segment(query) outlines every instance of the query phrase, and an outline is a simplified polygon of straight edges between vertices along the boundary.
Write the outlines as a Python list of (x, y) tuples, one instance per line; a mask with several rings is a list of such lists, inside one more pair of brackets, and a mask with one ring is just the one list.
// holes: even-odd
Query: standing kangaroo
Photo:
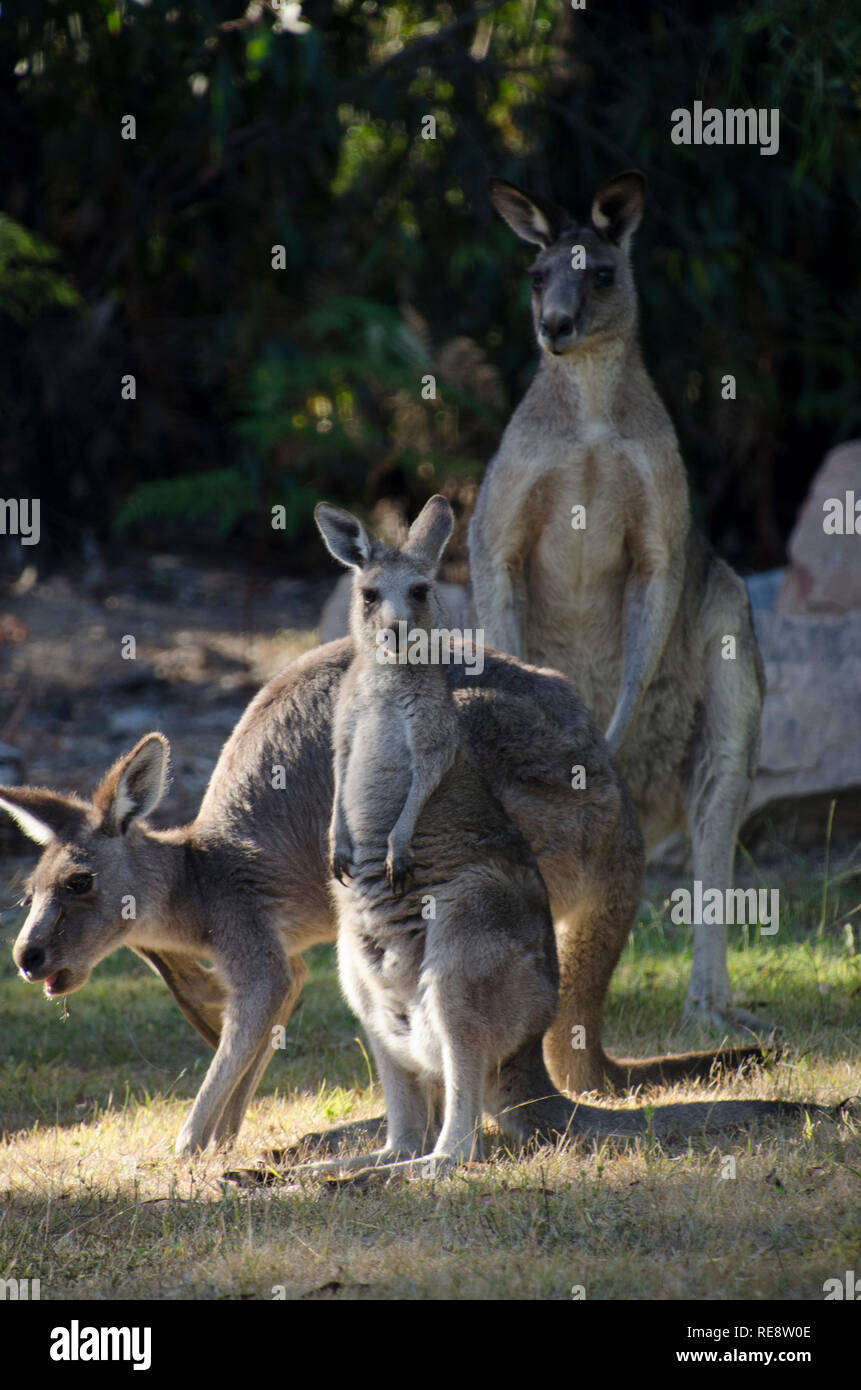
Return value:
[[(637, 300), (628, 251), (643, 211), (645, 179), (632, 170), (610, 179), (594, 196), (589, 224), (581, 224), (563, 209), (498, 179), (489, 181), (494, 206), (517, 235), (541, 248), (531, 268), (533, 321), (542, 356), (538, 373), (511, 420), (481, 485), (469, 533), (471, 575), (476, 615), (491, 645), (528, 661), (555, 667), (568, 677), (593, 714), (633, 794), (648, 853), (687, 823), (691, 839), (694, 876), (707, 888), (730, 889), (737, 831), (757, 760), (764, 679), (744, 583), (713, 551), (691, 520), (686, 476), (673, 426), (642, 361), (637, 335)], [(730, 1007), (724, 926), (696, 926), (687, 1011), (718, 1023), (764, 1026), (752, 1015)]]
[[(352, 642), (345, 639), (305, 653), (259, 691), (224, 746), (195, 820), (183, 827), (157, 831), (145, 821), (162, 796), (169, 747), (162, 734), (149, 734), (112, 766), (89, 800), (34, 787), (0, 787), (0, 804), (43, 850), (25, 891), (29, 909), (12, 954), (25, 979), (43, 982), (48, 997), (61, 997), (85, 985), (95, 964), (126, 944), (161, 974), (186, 1018), (217, 1051), (176, 1144), (182, 1154), (234, 1136), (272, 1053), (272, 1027), (287, 1023), (307, 973), (301, 954), (314, 943), (335, 939), (336, 923), (329, 888), (328, 831), (332, 808), (332, 721), (340, 685), (353, 658)], [(559, 1085), (576, 1092), (707, 1075), (715, 1059), (732, 1067), (759, 1050), (748, 1048), (642, 1060), (617, 1060), (605, 1055), (601, 1040), (603, 1005), (610, 978), (637, 914), (642, 876), (642, 846), (631, 801), (587, 712), (564, 679), (487, 651), (480, 675), (459, 662), (446, 668), (462, 728), (493, 792), (532, 846), (546, 884), (560, 943), (560, 1008), (544, 1040), (548, 1064)], [(571, 768), (585, 768), (587, 788), (572, 791)], [(573, 1026), (582, 1027), (584, 1047), (572, 1048)]]
[[(334, 719), (334, 793), (330, 844), (339, 926), (339, 972), (344, 993), (366, 1028), (384, 1091), (387, 1121), (386, 1143), (375, 1152), (302, 1164), (304, 1171), (375, 1167), (385, 1173), (435, 1174), (448, 1165), (482, 1158), (482, 1114), (489, 1109), (506, 1138), (519, 1144), (603, 1133), (646, 1133), (650, 1118), (638, 1111), (616, 1116), (576, 1105), (555, 1090), (542, 1057), (542, 1037), (557, 1011), (559, 974), (549, 900), (533, 851), (486, 782), (461, 727), (442, 661), (428, 658), (443, 615), (435, 590), (436, 571), (454, 525), (450, 504), (438, 495), (429, 500), (397, 551), (382, 544), (350, 513), (321, 502), (314, 512), (331, 555), (354, 571), (350, 623), (355, 655), (340, 688)], [(657, 1113), (661, 1128), (679, 1123), (671, 1106)], [(714, 1123), (708, 1105), (699, 1105), (695, 1122)], [(754, 1117), (731, 1104), (733, 1121)], [(414, 661), (412, 643), (427, 638)], [(788, 1113), (779, 1102), (770, 1114)]]
[[(341, 685), (334, 723), (334, 798), (331, 840), (339, 923), (338, 956), (343, 991), (368, 1033), (385, 1095), (387, 1143), (369, 1159), (390, 1163), (426, 1155), (426, 1166), (481, 1157), (481, 1122), (486, 1103), (507, 1133), (510, 1107), (557, 1095), (542, 1065), (541, 1046), (558, 1004), (558, 965), (547, 893), (531, 848), (485, 782), (461, 730), (452, 692), (439, 660), (406, 661), (408, 641), (440, 634), (443, 614), (435, 591), (436, 570), (453, 528), (452, 507), (439, 495), (427, 502), (400, 550), (387, 548), (350, 513), (319, 503), (314, 514), (330, 553), (354, 572), (350, 627), (356, 655)], [(441, 1088), (442, 1128), (436, 1134), (435, 1113)], [(381, 633), (395, 638), (389, 651), (377, 645)], [(514, 1127), (521, 1138), (526, 1123), (518, 1108)], [(535, 1088), (522, 1090), (517, 1081), (527, 1075)]]

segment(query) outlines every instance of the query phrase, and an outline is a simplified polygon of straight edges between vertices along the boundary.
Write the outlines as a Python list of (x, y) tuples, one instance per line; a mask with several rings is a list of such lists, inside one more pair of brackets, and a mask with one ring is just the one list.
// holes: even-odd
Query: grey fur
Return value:
[[(354, 653), (348, 638), (303, 655), (259, 692), (224, 746), (195, 820), (183, 827), (156, 831), (140, 817), (162, 784), (168, 745), (161, 735), (149, 735), (110, 770), (90, 800), (29, 787), (0, 787), (0, 802), (44, 848), (28, 883), (32, 904), (13, 951), (16, 964), (34, 982), (55, 978), (57, 996), (82, 988), (96, 963), (126, 944), (161, 974), (187, 1019), (217, 1052), (177, 1143), (181, 1153), (235, 1136), (272, 1052), (272, 1027), (287, 1022), (307, 972), (301, 954), (313, 944), (334, 939), (336, 926), (329, 885), (328, 830), (333, 800), (331, 725), (339, 690)], [(586, 710), (563, 678), (487, 651), (481, 676), (456, 663), (446, 670), (462, 732), (493, 793), (532, 846), (548, 891), (560, 962), (560, 1006), (544, 1041), (549, 1067), (557, 1083), (574, 1091), (620, 1087), (708, 1073), (716, 1058), (734, 1067), (755, 1049), (622, 1061), (607, 1056), (601, 1045), (602, 1009), (609, 981), (638, 909), (642, 871), (641, 841), (630, 799)], [(91, 891), (74, 896), (63, 885), (82, 870), (96, 874)], [(137, 797), (115, 834), (117, 792)], [(586, 767), (587, 790), (571, 790), (573, 765)], [(585, 1028), (585, 1047), (571, 1048), (574, 1025)], [(121, 916), (125, 895), (134, 895), (135, 919)], [(528, 1084), (536, 1096), (545, 1084), (537, 1069)], [(616, 1123), (611, 1112), (597, 1111), (597, 1126)], [(523, 1092), (508, 1071), (505, 1085)], [(531, 1065), (543, 1068), (539, 1049)]]
[[(471, 575), (477, 620), (493, 647), (566, 674), (602, 729), (632, 792), (648, 853), (687, 824), (691, 838), (694, 876), (710, 888), (730, 888), (738, 825), (756, 766), (764, 680), (744, 583), (712, 550), (691, 519), (686, 477), (674, 429), (642, 361), (637, 335), (637, 299), (628, 252), (643, 210), (643, 175), (631, 170), (611, 180), (595, 193), (590, 221), (582, 226), (565, 210), (494, 179), (490, 188), (497, 210), (521, 237), (542, 246), (534, 264), (533, 321), (542, 354), (538, 374), (511, 419), (480, 488), (469, 534)], [(728, 991), (725, 926), (696, 926), (687, 1009), (710, 1021), (765, 1027), (752, 1015), (733, 1010)], [(574, 506), (585, 506), (586, 529), (571, 527)], [(723, 659), (722, 638), (735, 637), (735, 660)], [(572, 268), (574, 246), (585, 249), (586, 268)]]

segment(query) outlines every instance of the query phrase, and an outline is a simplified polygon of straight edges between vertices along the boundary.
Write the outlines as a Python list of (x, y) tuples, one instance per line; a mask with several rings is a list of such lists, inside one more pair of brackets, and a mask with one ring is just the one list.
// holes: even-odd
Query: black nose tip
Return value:
[(38, 971), (42, 966), (45, 958), (44, 951), (37, 947), (29, 947), (22, 955), (20, 961), (20, 965), (23, 970), (28, 973), (33, 973)]
[(574, 330), (574, 320), (570, 315), (548, 317), (541, 320), (541, 328), (545, 335), (552, 341), (566, 337)]

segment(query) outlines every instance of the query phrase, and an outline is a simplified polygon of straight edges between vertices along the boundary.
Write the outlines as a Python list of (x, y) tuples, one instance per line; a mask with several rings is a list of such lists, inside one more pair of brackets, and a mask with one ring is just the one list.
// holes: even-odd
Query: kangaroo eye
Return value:
[(427, 600), (430, 588), (429, 584), (421, 583), (412, 586), (410, 590), (410, 596), (419, 603), (423, 603)]
[(540, 272), (533, 272), (531, 275), (531, 282), (533, 290), (539, 291), (544, 286), (544, 275)]
[(371, 588), (365, 588), (361, 591), (365, 606), (369, 607), (377, 601), (378, 597), (378, 590)]
[(603, 288), (611, 286), (614, 282), (615, 276), (613, 269), (609, 268), (600, 268), (595, 272), (594, 281), (597, 286)]
[(81, 895), (90, 891), (93, 887), (94, 877), (93, 873), (81, 871), (72, 875), (66, 880), (65, 887), (68, 891), (75, 895)]

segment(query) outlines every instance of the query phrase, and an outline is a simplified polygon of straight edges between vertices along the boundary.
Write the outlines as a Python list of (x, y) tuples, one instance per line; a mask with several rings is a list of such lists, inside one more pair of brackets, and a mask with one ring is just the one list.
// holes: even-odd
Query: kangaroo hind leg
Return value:
[[(701, 882), (703, 891), (718, 888), (726, 904), (728, 890), (732, 888), (737, 833), (757, 765), (763, 685), (762, 669), (742, 582), (721, 567), (712, 579), (705, 651), (705, 691), (702, 723), (695, 746), (686, 798), (694, 880)], [(756, 1016), (732, 1007), (727, 968), (727, 932), (725, 924), (695, 923), (693, 961), (685, 1012), (719, 1027), (743, 1027), (759, 1032), (771, 1032), (769, 1025)]]

